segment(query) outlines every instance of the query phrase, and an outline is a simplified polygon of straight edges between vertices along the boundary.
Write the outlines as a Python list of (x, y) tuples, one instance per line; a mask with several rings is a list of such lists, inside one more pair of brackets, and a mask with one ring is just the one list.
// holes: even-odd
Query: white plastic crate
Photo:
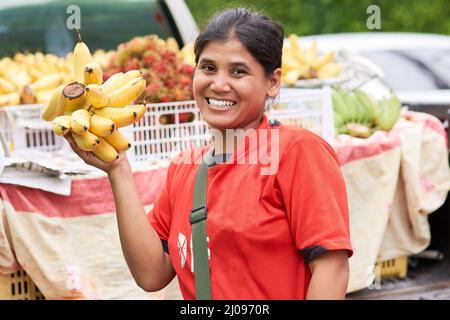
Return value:
[[(147, 111), (143, 118), (132, 126), (121, 128), (118, 130), (123, 134), (127, 135), (132, 143), (132, 147), (126, 152), (130, 162), (136, 162), (161, 159), (170, 159), (178, 154), (183, 150), (207, 145), (211, 138), (209, 131), (208, 124), (202, 120), (201, 115), (195, 101), (183, 101), (179, 102), (152, 104), (147, 104)], [(185, 122), (183, 118), (190, 117), (189, 122)]]
[(333, 141), (335, 135), (332, 104), (331, 90), (328, 86), (320, 89), (308, 89), (286, 88), (281, 88), (280, 97), (277, 109), (272, 109), (268, 115), (269, 119), (275, 119), (286, 125), (296, 126), (306, 128), (316, 133), (329, 142)]
[(51, 123), (42, 120), (39, 118), (44, 106), (37, 104), (31, 104), (29, 105), (25, 105), (11, 106), (0, 108), (0, 129), (4, 134), (7, 141), (11, 148), (15, 150), (30, 149), (37, 149), (45, 151), (50, 151), (60, 149), (64, 139), (54, 134), (51, 128)]
[[(209, 143), (211, 137), (207, 123), (202, 120), (201, 114), (194, 101), (182, 101), (178, 102), (153, 104), (147, 104), (147, 112), (139, 122), (131, 126), (120, 128), (120, 132), (129, 137), (132, 146), (127, 152), (129, 160), (133, 163), (151, 160), (170, 159), (185, 149), (203, 146)], [(278, 120), (283, 124), (304, 127), (313, 131), (328, 141), (332, 141), (334, 137), (334, 129), (331, 96), (330, 88), (316, 89), (287, 89), (283, 88), (280, 95), (279, 108), (271, 110), (268, 115), (269, 120)], [(15, 149), (37, 148), (43, 150), (54, 150), (60, 148), (64, 142), (63, 138), (55, 135), (50, 129), (51, 123), (38, 119), (44, 105), (26, 105), (0, 109), (0, 128), (5, 134), (7, 140), (14, 145)], [(186, 114), (190, 117), (189, 122), (185, 122)]]

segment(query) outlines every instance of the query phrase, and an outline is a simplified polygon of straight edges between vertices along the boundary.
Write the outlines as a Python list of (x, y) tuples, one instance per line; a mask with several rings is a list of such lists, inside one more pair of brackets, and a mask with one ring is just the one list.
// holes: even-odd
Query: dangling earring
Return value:
[(271, 108), (274, 101), (274, 97), (269, 97), (271, 96), (267, 97), (265, 103), (265, 107), (264, 112), (269, 112)]

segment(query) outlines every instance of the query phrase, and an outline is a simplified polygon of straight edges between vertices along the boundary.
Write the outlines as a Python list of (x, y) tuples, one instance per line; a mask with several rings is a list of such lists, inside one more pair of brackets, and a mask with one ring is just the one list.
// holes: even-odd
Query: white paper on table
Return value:
[(39, 189), (61, 195), (68, 196), (71, 194), (71, 177), (63, 174), (59, 176), (53, 176), (49, 175), (44, 172), (30, 171), (25, 171), (21, 170), (11, 167), (5, 167), (2, 174), (0, 176), (0, 183), (13, 184), (32, 188)]

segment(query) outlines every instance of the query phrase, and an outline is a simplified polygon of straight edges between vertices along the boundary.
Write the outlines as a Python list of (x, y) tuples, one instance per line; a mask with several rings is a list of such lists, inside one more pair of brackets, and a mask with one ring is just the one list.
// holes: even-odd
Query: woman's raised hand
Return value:
[(95, 167), (107, 173), (108, 173), (113, 169), (124, 164), (128, 164), (128, 160), (124, 151), (121, 151), (118, 153), (119, 157), (113, 161), (108, 163), (103, 161), (96, 156), (91, 152), (82, 150), (77, 146), (70, 133), (67, 133), (64, 137), (68, 142), (74, 152), (87, 164)]

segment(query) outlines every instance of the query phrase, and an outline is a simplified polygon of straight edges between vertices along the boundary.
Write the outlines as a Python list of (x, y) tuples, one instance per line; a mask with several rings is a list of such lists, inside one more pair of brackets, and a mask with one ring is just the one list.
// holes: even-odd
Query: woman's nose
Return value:
[(231, 89), (228, 79), (229, 78), (225, 75), (221, 75), (217, 74), (212, 81), (210, 86), (211, 90), (218, 93), (223, 92), (229, 92)]

